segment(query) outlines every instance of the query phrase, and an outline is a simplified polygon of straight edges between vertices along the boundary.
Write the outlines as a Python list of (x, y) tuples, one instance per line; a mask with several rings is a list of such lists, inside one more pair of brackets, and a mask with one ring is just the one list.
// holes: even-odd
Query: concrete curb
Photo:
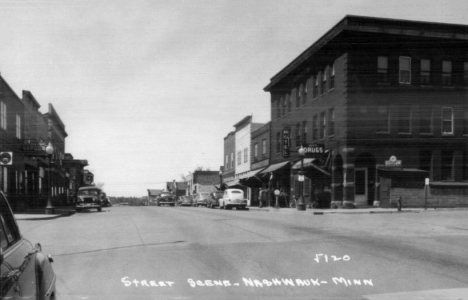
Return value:
[(56, 219), (62, 217), (67, 217), (72, 215), (76, 213), (75, 209), (58, 214), (51, 215), (39, 214), (15, 214), (15, 219), (18, 220), (25, 220), (32, 221), (47, 220)]

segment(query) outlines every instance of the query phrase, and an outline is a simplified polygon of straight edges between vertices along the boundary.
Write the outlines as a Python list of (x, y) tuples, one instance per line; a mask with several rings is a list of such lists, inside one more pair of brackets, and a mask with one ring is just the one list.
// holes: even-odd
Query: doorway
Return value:
[(368, 169), (366, 168), (356, 168), (355, 171), (355, 204), (358, 206), (367, 206), (368, 198)]

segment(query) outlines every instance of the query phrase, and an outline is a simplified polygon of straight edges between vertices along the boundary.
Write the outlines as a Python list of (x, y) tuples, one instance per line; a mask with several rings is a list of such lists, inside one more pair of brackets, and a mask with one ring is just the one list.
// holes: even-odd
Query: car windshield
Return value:
[(172, 195), (169, 193), (163, 193), (165, 194), (160, 194), (161, 197), (167, 197)]
[(80, 190), (78, 193), (78, 195), (96, 195), (96, 197), (99, 193), (99, 191), (97, 190)]

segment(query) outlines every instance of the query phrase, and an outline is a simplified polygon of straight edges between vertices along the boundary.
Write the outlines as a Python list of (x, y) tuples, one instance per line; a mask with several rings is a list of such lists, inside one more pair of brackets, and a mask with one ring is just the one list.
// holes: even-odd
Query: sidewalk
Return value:
[(45, 208), (43, 209), (33, 209), (22, 212), (14, 213), (16, 220), (44, 220), (55, 219), (60, 217), (64, 217), (72, 215), (76, 213), (74, 207), (57, 207), (59, 208), (55, 208), (54, 214), (45, 214)]
[(274, 212), (293, 213), (301, 213), (321, 215), (326, 214), (371, 214), (394, 213), (401, 213), (410, 212), (417, 213), (427, 211), (433, 211), (437, 210), (433, 208), (429, 208), (426, 210), (423, 208), (404, 208), (400, 211), (396, 208), (389, 208), (371, 207), (361, 208), (347, 209), (343, 208), (331, 209), (320, 209), (322, 208), (307, 209), (304, 211), (300, 211), (295, 208), (282, 208), (276, 209), (272, 207), (265, 207), (261, 208), (255, 207), (249, 207), (249, 210), (256, 211)]

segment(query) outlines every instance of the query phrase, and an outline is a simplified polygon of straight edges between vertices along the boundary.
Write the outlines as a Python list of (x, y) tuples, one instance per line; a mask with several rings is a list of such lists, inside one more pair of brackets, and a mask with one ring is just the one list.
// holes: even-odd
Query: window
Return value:
[(21, 116), (17, 114), (16, 117), (16, 137), (19, 139), (21, 139)]
[(399, 60), (399, 83), (402, 84), (411, 84), (411, 58), (409, 57), (400, 57)]
[(20, 239), (19, 233), (15, 224), (16, 224), (10, 211), (7, 204), (6, 199), (2, 196), (0, 196), (0, 244), (2, 251), (6, 249)]
[(299, 107), (301, 104), (301, 95), (302, 85), (300, 85), (296, 90), (296, 107)]
[(442, 64), (442, 85), (445, 86), (451, 86), (452, 67), (452, 62), (450, 61), (443, 61)]
[(276, 152), (279, 153), (281, 152), (281, 133), (279, 132), (278, 131), (276, 137), (277, 143)]
[(240, 165), (241, 165), (242, 159), (242, 151), (238, 151), (237, 156), (237, 164)]
[(441, 154), (441, 179), (444, 180), (449, 180), (449, 181), (453, 180), (453, 151), (442, 151)]
[(225, 162), (225, 168), (228, 169), (229, 163), (229, 159), (228, 155), (226, 155)]
[(321, 91), (321, 95), (325, 94), (326, 90), (327, 78), (327, 74), (326, 69), (325, 69), (322, 74), (322, 80)]
[(453, 109), (451, 108), (445, 107), (443, 108), (442, 109), (442, 134), (444, 135), (453, 134)]
[(427, 59), (422, 59), (421, 61), (421, 65), (420, 84), (423, 85), (428, 85), (432, 82), (430, 82), (431, 66), (431, 61)]
[(7, 122), (6, 117), (7, 119), (7, 109), (6, 105), (4, 101), (0, 101), (0, 127), (5, 130), (7, 129)]
[(322, 112), (320, 115), (320, 120), (321, 128), (320, 135), (320, 139), (324, 139), (326, 135), (326, 116), (325, 112)]
[(303, 131), (302, 143), (305, 144), (307, 143), (307, 121), (303, 121), (302, 125)]
[(258, 143), (255, 143), (254, 146), (254, 160), (256, 161), (258, 158)]
[(404, 106), (400, 106), (399, 110), (398, 121), (398, 132), (401, 133), (411, 133), (411, 126), (412, 112), (411, 107)]
[(313, 93), (313, 98), (316, 98), (318, 95), (318, 81), (319, 75), (317, 74), (315, 78)]
[(419, 123), (419, 130), (420, 134), (432, 134), (433, 132), (433, 111), (432, 107), (428, 106), (425, 106), (421, 107)]
[(234, 153), (231, 153), (231, 168), (235, 167), (234, 166)]
[(380, 56), (378, 58), (378, 83), (387, 83), (388, 81), (388, 57)]
[(389, 107), (384, 105), (379, 105), (377, 108), (376, 122), (377, 128), (377, 132), (384, 133), (389, 133), (390, 131), (390, 124)]
[(468, 62), (464, 62), (464, 70), (463, 79), (463, 83), (465, 87), (468, 87)]
[(304, 105), (307, 101), (307, 94), (308, 92), (307, 81), (304, 85), (303, 96), (302, 94), (303, 103)]
[(330, 83), (329, 90), (333, 90), (335, 85), (335, 64), (333, 64), (331, 68), (330, 75)]
[(266, 139), (263, 139), (262, 142), (262, 158), (266, 158), (266, 145), (267, 147), (266, 143)]
[(300, 147), (301, 145), (301, 127), (300, 129), (301, 124), (299, 123), (297, 123), (295, 128), (296, 136), (296, 147)]
[(244, 151), (244, 163), (248, 162), (248, 148), (245, 148)]
[(282, 98), (281, 98), (279, 99), (278, 99), (276, 104), (278, 105), (276, 105), (277, 109), (277, 118), (280, 118), (281, 116), (281, 106)]
[(335, 132), (334, 133), (335, 124), (334, 126), (335, 121), (335, 117), (334, 110), (332, 107), (330, 110), (329, 108), (329, 136), (333, 136)]
[(465, 108), (464, 112), (463, 125), (463, 135), (468, 135), (468, 108)]
[(313, 140), (317, 140), (318, 136), (318, 118), (319, 117), (315, 116), (313, 118)]
[(288, 95), (286, 95), (283, 101), (282, 117), (283, 116), (287, 114), (287, 103)]
[(292, 95), (288, 95), (287, 97), (288, 101), (288, 112), (289, 114), (292, 110)]

